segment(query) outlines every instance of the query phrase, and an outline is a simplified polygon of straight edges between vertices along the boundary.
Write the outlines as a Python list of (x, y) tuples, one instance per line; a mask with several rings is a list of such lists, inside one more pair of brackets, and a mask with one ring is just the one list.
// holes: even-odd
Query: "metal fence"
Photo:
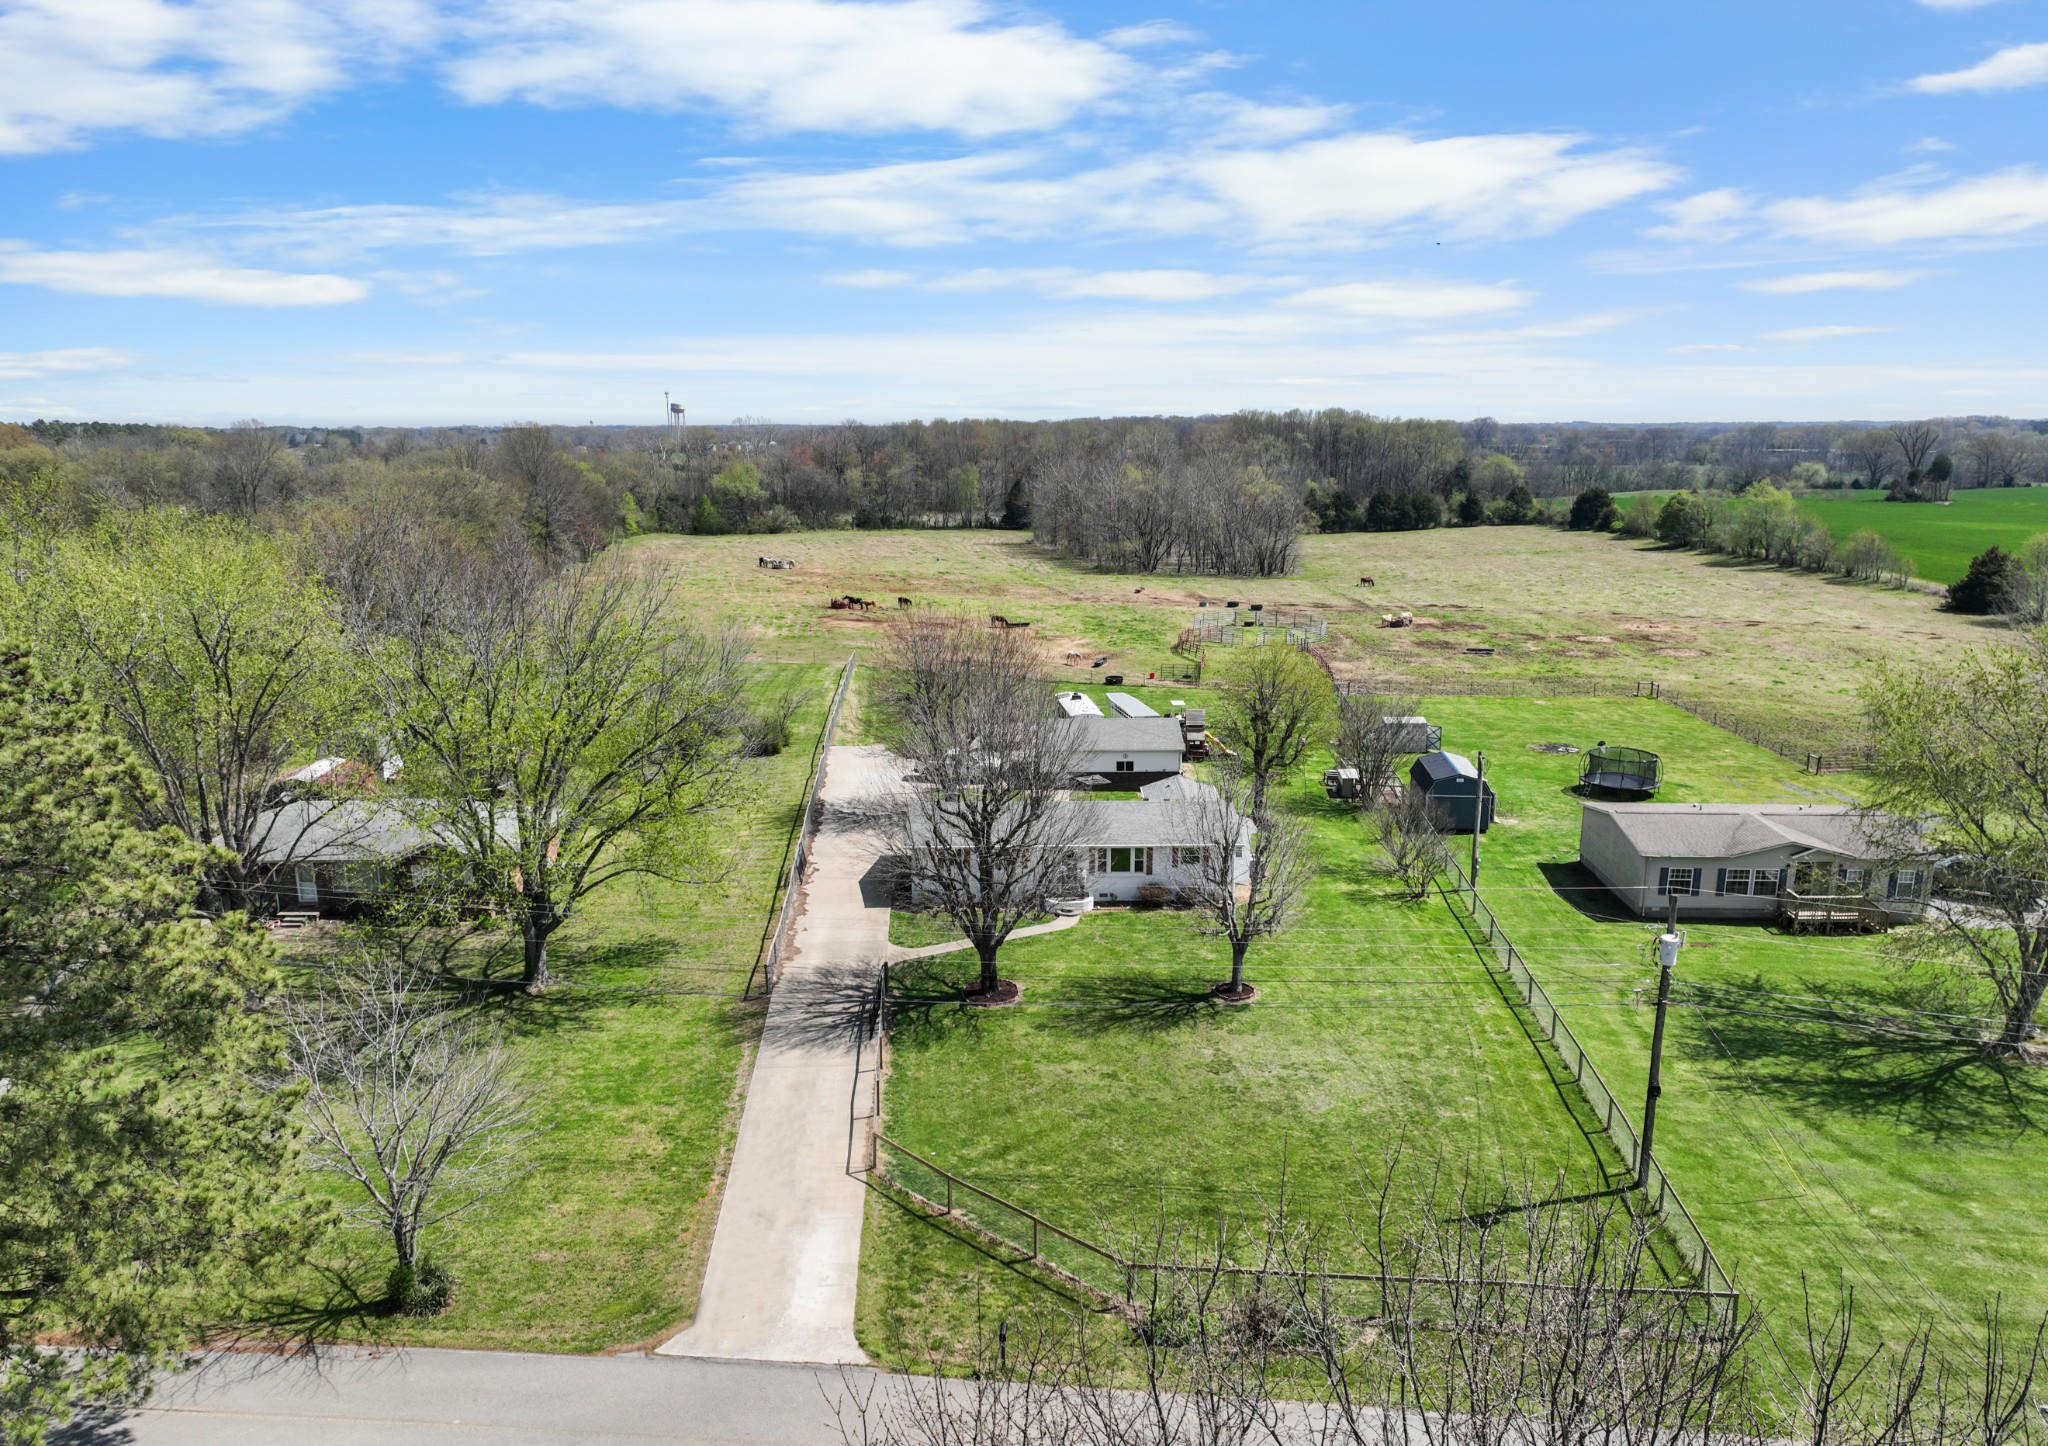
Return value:
[(1340, 684), (1340, 693), (1459, 697), (1647, 697), (1667, 702), (1743, 740), (1799, 764), (1805, 772), (1819, 774), (1854, 772), (1869, 766), (1872, 754), (1860, 744), (1836, 741), (1832, 746), (1816, 751), (1812, 734), (1799, 738), (1785, 738), (1720, 705), (1689, 698), (1656, 680), (1599, 678), (1570, 675), (1547, 675), (1512, 678), (1483, 678), (1452, 675), (1404, 675), (1352, 680)]
[(817, 824), (817, 798), (824, 779), (826, 762), (857, 665), (857, 654), (849, 654), (826, 720), (813, 751), (804, 799), (785, 849), (785, 863), (781, 879), (781, 903), (764, 937), (744, 993), (753, 996), (757, 979), (763, 992), (772, 989), (780, 978), (783, 956), (788, 944), (800, 884), (803, 878)]
[[(1474, 933), (1484, 929), (1484, 945), (1515, 988), (1573, 1076), (1587, 1104), (1632, 1175), (1642, 1166), (1640, 1139), (1630, 1115), (1622, 1107), (1577, 1038), (1491, 910), (1453, 857), (1447, 859), (1447, 876), (1437, 880), (1445, 900), (1464, 912)], [(1645, 1208), (1660, 1218), (1699, 1284), (1710, 1292), (1732, 1292), (1732, 1286), (1705, 1237), (1653, 1155), (1646, 1171)]]

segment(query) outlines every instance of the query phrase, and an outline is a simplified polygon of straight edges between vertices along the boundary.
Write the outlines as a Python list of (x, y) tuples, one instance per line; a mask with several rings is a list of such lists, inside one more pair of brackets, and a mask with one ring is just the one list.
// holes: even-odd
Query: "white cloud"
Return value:
[(1665, 348), (1668, 353), (1674, 355), (1687, 355), (1691, 354), (1740, 352), (1746, 350), (1742, 345), (1733, 343), (1694, 343)]
[(1889, 290), (1905, 286), (1928, 275), (1926, 271), (1892, 270), (1857, 270), (1801, 273), (1740, 283), (1742, 289), (1767, 294), (1801, 294), (1840, 289)]
[(1047, 295), (1065, 299), (1102, 299), (1177, 302), (1205, 300), (1274, 285), (1271, 279), (1257, 276), (1225, 275), (1185, 269), (1143, 269), (1088, 272), (1072, 268), (980, 268), (927, 282), (928, 289), (939, 291), (976, 292), (1023, 286)]
[(1885, 326), (1823, 325), (1785, 329), (1762, 334), (1762, 339), (1790, 343), (1802, 343), (1850, 336), (1888, 332), (1893, 329)]
[(1448, 238), (1495, 238), (1553, 231), (1585, 215), (1671, 184), (1677, 177), (1671, 166), (1630, 150), (1585, 153), (1581, 136), (1542, 134), (1501, 134), (1419, 139), (1394, 131), (1337, 136), (1278, 149), (1242, 149), (1189, 158), (1186, 173), (1226, 205), (1257, 241), (1345, 245), (1380, 239), (1389, 232), (1423, 230)]
[(34, 285), (66, 293), (119, 297), (163, 297), (243, 306), (272, 307), (326, 306), (360, 300), (370, 292), (368, 283), (338, 275), (294, 273), (228, 266), (194, 253), (146, 250), (88, 251), (42, 251), (19, 242), (0, 242), (0, 283)]
[(28, 379), (60, 374), (109, 370), (133, 364), (136, 358), (132, 353), (109, 348), (70, 348), (32, 352), (0, 353), (0, 378), (9, 380)]
[(552, 106), (599, 104), (670, 110), (709, 103), (767, 129), (869, 132), (930, 128), (974, 137), (1049, 128), (1135, 79), (1135, 66), (1117, 51), (1048, 22), (1001, 19), (993, 6), (974, 0), (490, 0), (475, 12), (469, 29), (477, 48), (447, 65), (448, 82), (460, 97), (481, 104), (516, 99)]
[(1898, 181), (1880, 182), (1846, 198), (1807, 197), (1782, 200), (1760, 208), (1760, 214), (1782, 235), (1818, 242), (1864, 246), (2003, 238), (2048, 225), (2048, 174), (2029, 166), (2016, 166), (1998, 172), (1939, 185), (1912, 185)]
[(1927, 8), (1939, 11), (1964, 11), (1979, 8), (1985, 5), (1998, 2), (1998, 0), (1919, 0), (1920, 4)]
[(1981, 92), (2015, 89), (2048, 82), (2048, 42), (2010, 46), (2000, 50), (1975, 65), (1960, 70), (1922, 75), (1909, 82), (1909, 88), (1923, 94), (1944, 94), (1967, 91)]
[(364, 64), (424, 42), (434, 25), (422, 0), (15, 0), (0, 12), (0, 153), (31, 153), (78, 146), (101, 132), (130, 132), (159, 137), (219, 136), (242, 132), (282, 116), (313, 97), (353, 82)]
[(1446, 239), (1502, 239), (1554, 231), (1575, 219), (1670, 183), (1676, 173), (1662, 163), (1632, 151), (1585, 152), (1580, 137), (1535, 134), (1478, 135), (1425, 140), (1392, 131), (1342, 135), (1279, 146), (1237, 146), (1152, 155), (1088, 170), (1055, 170), (1037, 151), (992, 151), (948, 160), (908, 162), (833, 173), (762, 174), (738, 180), (710, 203), (757, 224), (905, 246), (952, 244), (988, 236), (1012, 239), (1074, 233), (1201, 235), (1256, 247), (1322, 248), (1372, 245), (1419, 232)]
[(827, 283), (856, 288), (873, 289), (905, 286), (914, 283), (917, 279), (916, 274), (906, 271), (871, 268), (852, 272), (830, 274), (823, 278)]
[(474, 255), (496, 255), (536, 249), (554, 249), (623, 243), (674, 233), (692, 219), (692, 203), (669, 201), (634, 203), (581, 202), (544, 194), (457, 195), (449, 205), (383, 204), (245, 212), (221, 218), (175, 217), (170, 226), (235, 232), (258, 244), (279, 248), (304, 257), (333, 260), (389, 249), (440, 247)]
[(1755, 206), (1754, 198), (1744, 191), (1734, 188), (1720, 188), (1691, 196), (1657, 207), (1669, 220), (1667, 224), (1650, 228), (1648, 234), (1675, 241), (1716, 242), (1730, 239), (1739, 233), (1749, 221)]
[(1535, 294), (1506, 283), (1490, 284), (1418, 280), (1355, 282), (1307, 289), (1285, 299), (1289, 305), (1316, 309), (1339, 317), (1415, 321), (1437, 321), (1516, 310), (1528, 305)]
[(1120, 48), (1137, 48), (1162, 45), (1195, 43), (1201, 38), (1198, 32), (1178, 22), (1166, 20), (1154, 20), (1113, 29), (1102, 37), (1105, 43)]

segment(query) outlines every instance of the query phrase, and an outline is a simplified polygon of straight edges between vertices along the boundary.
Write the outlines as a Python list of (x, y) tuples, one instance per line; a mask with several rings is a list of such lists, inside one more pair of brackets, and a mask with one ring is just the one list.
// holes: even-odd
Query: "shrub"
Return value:
[(1834, 560), (1835, 570), (1854, 580), (1882, 582), (1899, 587), (1911, 575), (1912, 565), (1890, 540), (1866, 528), (1855, 533), (1837, 549)]
[(1535, 514), (1534, 498), (1525, 484), (1517, 480), (1494, 509), (1494, 521), (1506, 525), (1519, 525), (1529, 522)]
[(1621, 532), (1630, 538), (1647, 539), (1657, 536), (1660, 510), (1656, 501), (1648, 493), (1641, 493), (1632, 498), (1621, 514), (1619, 526)]
[(1972, 559), (1964, 578), (1948, 588), (1946, 608), (1956, 613), (1985, 615), (2002, 611), (2021, 576), (2021, 570), (2015, 558), (1995, 544)]
[(435, 1261), (423, 1260), (409, 1266), (402, 1263), (393, 1266), (386, 1279), (386, 1304), (393, 1313), (414, 1317), (430, 1317), (444, 1314), (453, 1302), (455, 1282), (453, 1276)]
[(1577, 530), (1609, 531), (1617, 518), (1617, 508), (1609, 492), (1605, 488), (1591, 487), (1580, 492), (1574, 499), (1567, 522), (1568, 529)]
[(1707, 539), (1712, 526), (1712, 514), (1704, 501), (1691, 492), (1679, 492), (1669, 497), (1657, 513), (1656, 534), (1662, 541), (1671, 546), (1693, 548), (1701, 546)]

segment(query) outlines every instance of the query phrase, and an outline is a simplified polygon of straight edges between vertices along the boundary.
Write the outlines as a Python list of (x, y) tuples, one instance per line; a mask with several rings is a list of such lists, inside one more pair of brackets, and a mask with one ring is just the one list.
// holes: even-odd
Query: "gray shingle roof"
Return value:
[(1066, 720), (1066, 725), (1077, 732), (1081, 749), (1093, 753), (1148, 751), (1180, 751), (1183, 746), (1181, 726), (1177, 719), (1166, 717), (1077, 717)]
[[(398, 861), (420, 852), (434, 841), (434, 834), (400, 805), (386, 800), (302, 800), (263, 812), (258, 819), (256, 863), (271, 866), (289, 859), (307, 863), (323, 862)], [(513, 818), (504, 814), (498, 821), (499, 836), (510, 843), (516, 835)]]
[(1860, 809), (1838, 805), (1617, 803), (1587, 802), (1583, 809), (1609, 815), (1637, 853), (1645, 858), (1733, 858), (1788, 846), (1857, 858), (1877, 857), (1884, 850), (1879, 838), (1884, 823)]

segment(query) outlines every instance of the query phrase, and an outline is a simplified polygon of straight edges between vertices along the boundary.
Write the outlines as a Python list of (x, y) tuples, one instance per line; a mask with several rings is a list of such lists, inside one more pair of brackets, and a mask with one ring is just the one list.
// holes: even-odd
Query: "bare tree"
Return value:
[(1927, 468), (1942, 439), (1942, 430), (1937, 424), (1927, 421), (1897, 424), (1889, 429), (1892, 441), (1905, 468), (1908, 482), (1915, 485), (1925, 476)]
[(501, 1037), (473, 1013), (451, 1012), (446, 1000), (426, 994), (402, 959), (370, 942), (327, 979), (295, 1000), (287, 1012), (290, 1058), (311, 1127), (310, 1161), (315, 1167), (350, 1182), (360, 1193), (347, 1216), (386, 1234), (394, 1247), (393, 1296), (400, 1307), (411, 1307), (420, 1276), (422, 1235), (506, 1189), (527, 1167), (527, 1147), (537, 1134), (528, 1092)]
[(981, 974), (972, 998), (991, 1004), (1016, 998), (1016, 986), (998, 977), (997, 953), (1016, 927), (1085, 887), (1078, 855), (1082, 808), (1068, 799), (1081, 758), (1079, 733), (1054, 708), (1050, 684), (1022, 633), (976, 627), (963, 617), (923, 611), (897, 624), (888, 641), (881, 701), (895, 750), (912, 765), (914, 779), (888, 802), (885, 825), (915, 907), (950, 918), (977, 950)]
[(1867, 486), (1874, 489), (1882, 488), (1898, 467), (1897, 446), (1891, 433), (1883, 429), (1871, 429), (1844, 437), (1838, 444), (1842, 452), (1863, 474)]
[(1187, 802), (1167, 805), (1189, 809), (1199, 824), (1198, 881), (1186, 887), (1186, 901), (1198, 911), (1204, 931), (1230, 942), (1231, 978), (1213, 991), (1220, 998), (1235, 1002), (1250, 1000), (1257, 991), (1244, 980), (1246, 955), (1253, 941), (1283, 932), (1293, 921), (1317, 869), (1306, 827), (1296, 818), (1270, 812), (1253, 820), (1249, 783), (1232, 769), (1219, 770), (1215, 783), (1196, 786)]
[(1345, 695), (1338, 700), (1338, 731), (1333, 748), (1338, 766), (1357, 769), (1361, 786), (1359, 806), (1368, 809), (1398, 788), (1397, 761), (1408, 753), (1412, 726), (1402, 721), (1419, 713), (1419, 704), (1411, 699), (1367, 693)]
[(381, 628), (363, 628), (359, 653), (405, 763), (413, 810), (453, 852), (471, 891), (503, 910), (521, 936), (527, 990), (547, 987), (549, 942), (582, 900), (612, 881), (638, 874), (680, 881), (696, 874), (707, 843), (703, 825), (732, 802), (746, 652), (734, 635), (707, 638), (673, 624), (667, 592), (653, 579), (577, 566), (548, 579), (528, 561), (509, 557), (490, 564), (450, 560), (394, 577), (399, 596), (384, 595)]
[(1251, 813), (1262, 818), (1267, 811), (1267, 796), (1274, 782), (1290, 776), (1325, 735), (1333, 713), (1334, 686), (1312, 657), (1295, 648), (1279, 645), (1241, 649), (1222, 670), (1223, 697), (1211, 722), (1212, 730), (1220, 730), (1240, 755), (1251, 786)]
[(222, 509), (249, 517), (278, 494), (297, 466), (276, 431), (253, 419), (236, 423), (228, 432), (219, 435), (213, 446), (212, 485), (217, 504)]
[(1370, 813), (1371, 827), (1384, 855), (1388, 873), (1402, 884), (1408, 898), (1425, 898), (1434, 881), (1444, 872), (1449, 859), (1442, 819), (1426, 792), (1411, 787), (1400, 792), (1394, 799), (1381, 801)]

